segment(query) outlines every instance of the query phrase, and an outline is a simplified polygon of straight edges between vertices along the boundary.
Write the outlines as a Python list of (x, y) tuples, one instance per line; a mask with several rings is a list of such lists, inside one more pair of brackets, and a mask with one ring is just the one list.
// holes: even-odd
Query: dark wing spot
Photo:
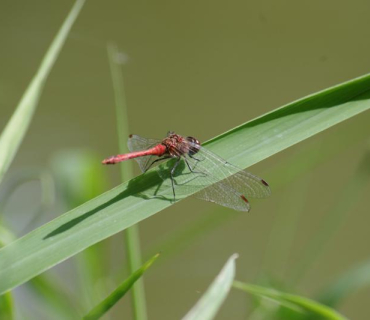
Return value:
[(266, 185), (264, 186), (269, 186), (269, 185), (265, 180), (261, 179), (262, 184)]
[(130, 133), (129, 138), (132, 138), (134, 136), (131, 134)]
[(241, 199), (247, 203), (249, 203), (249, 202), (245, 196), (243, 195), (239, 196), (241, 197)]

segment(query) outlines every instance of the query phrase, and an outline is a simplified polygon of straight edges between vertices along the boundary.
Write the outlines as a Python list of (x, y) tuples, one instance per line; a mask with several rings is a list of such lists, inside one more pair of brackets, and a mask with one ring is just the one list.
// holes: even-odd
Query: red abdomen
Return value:
[(115, 156), (113, 156), (102, 161), (103, 164), (113, 164), (135, 158), (144, 156), (153, 155), (160, 156), (164, 155), (167, 151), (167, 149), (163, 144), (159, 144), (154, 147), (147, 150), (145, 150), (134, 152), (129, 153)]

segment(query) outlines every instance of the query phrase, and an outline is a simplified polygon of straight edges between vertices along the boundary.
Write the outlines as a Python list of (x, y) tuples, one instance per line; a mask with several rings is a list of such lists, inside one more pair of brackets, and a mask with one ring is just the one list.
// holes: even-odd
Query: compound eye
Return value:
[(193, 137), (189, 137), (191, 136), (185, 138), (187, 139), (187, 140), (197, 145), (201, 145), (200, 141)]
[(191, 146), (191, 147), (189, 151), (189, 155), (191, 156), (199, 152), (200, 148), (201, 148), (200, 145), (201, 145), (199, 141), (200, 140), (198, 140), (193, 137), (186, 137), (186, 140), (190, 142), (195, 145)]

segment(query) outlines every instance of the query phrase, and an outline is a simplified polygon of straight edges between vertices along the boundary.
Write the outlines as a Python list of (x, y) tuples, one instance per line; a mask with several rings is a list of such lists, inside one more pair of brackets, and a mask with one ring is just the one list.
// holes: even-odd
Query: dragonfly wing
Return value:
[(250, 211), (250, 205), (248, 201), (245, 197), (235, 190), (231, 188), (226, 184), (219, 182), (208, 187), (194, 194), (194, 196), (200, 199), (218, 204), (239, 211)]
[[(128, 141), (127, 145), (130, 152), (134, 152), (144, 150), (151, 148), (160, 143), (161, 143), (161, 140), (144, 138), (137, 135), (130, 135)], [(158, 159), (158, 156), (154, 156), (152, 155), (150, 156), (144, 156), (136, 158), (135, 159), (139, 165), (140, 168), (142, 172), (143, 172), (147, 171), (150, 166), (153, 162), (154, 161)]]
[(208, 150), (202, 147), (195, 156), (200, 158), (200, 166), (210, 168), (211, 174), (223, 184), (228, 186), (246, 197), (257, 198), (265, 198), (271, 195), (271, 191), (267, 182), (261, 178), (250, 173), (230, 163)]
[(204, 173), (198, 175), (198, 185), (203, 184), (208, 186), (194, 195), (198, 198), (209, 201), (240, 211), (250, 211), (250, 205), (247, 198), (263, 198), (267, 197), (272, 193), (266, 181), (256, 176), (233, 165), (205, 148), (194, 145), (194, 154), (188, 157), (188, 162), (195, 171)]
[[(228, 162), (225, 166), (225, 170), (228, 170), (232, 175), (228, 177), (224, 183), (229, 185), (236, 190), (247, 197), (256, 198), (265, 198), (271, 196), (271, 191), (269, 186), (266, 181), (261, 178), (250, 173), (244, 170), (243, 171)], [(234, 173), (236, 170), (240, 170), (239, 172)]]

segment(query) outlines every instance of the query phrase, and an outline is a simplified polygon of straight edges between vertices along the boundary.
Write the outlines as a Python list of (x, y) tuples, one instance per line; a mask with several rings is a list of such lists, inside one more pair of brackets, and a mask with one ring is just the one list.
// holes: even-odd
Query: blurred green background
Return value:
[[(56, 198), (41, 211), (38, 198), (45, 195), (36, 181), (25, 182), (1, 203), (5, 223), (19, 236), (86, 200), (120, 183), (119, 167), (101, 167), (100, 160), (118, 152), (114, 99), (106, 48), (107, 41), (115, 42), (121, 51), (131, 133), (160, 139), (170, 130), (194, 136), (203, 141), (291, 101), (370, 71), (370, 25), (368, 17), (370, 3), (366, 1), (185, 1), (100, 1), (88, 0), (49, 78), (30, 129), (0, 190), (6, 196), (16, 180), (26, 173), (48, 172), (55, 180)], [(270, 199), (252, 202), (252, 213), (243, 214), (193, 199), (185, 200), (140, 223), (140, 230), (144, 259), (163, 249), (161, 260), (145, 275), (149, 319), (179, 319), (191, 308), (231, 254), (238, 251), (237, 279), (254, 283), (275, 283), (289, 291), (311, 297), (352, 267), (369, 259), (370, 249), (368, 196), (369, 192), (370, 113), (364, 113), (248, 169), (270, 182), (273, 193)], [(0, 128), (4, 127), (37, 68), (49, 44), (72, 6), (73, 1), (23, 1), (0, 1)], [(123, 239), (120, 234), (97, 245), (101, 253), (94, 263), (86, 252), (46, 272), (61, 283), (68, 295), (83, 300), (77, 309), (85, 311), (99, 300), (102, 286), (108, 291), (125, 277)], [(19, 317), (26, 319), (62, 318), (41, 294), (35, 294), (28, 283), (15, 290)], [(337, 308), (351, 319), (368, 320), (370, 288), (364, 287), (347, 296)], [(254, 306), (242, 292), (232, 290), (216, 319), (245, 319)], [(110, 312), (111, 319), (129, 318), (131, 306), (127, 296)], [(83, 279), (90, 267), (93, 281), (89, 290)], [(182, 240), (176, 240), (176, 236), (189, 229)], [(34, 219), (33, 213), (46, 211)]]

